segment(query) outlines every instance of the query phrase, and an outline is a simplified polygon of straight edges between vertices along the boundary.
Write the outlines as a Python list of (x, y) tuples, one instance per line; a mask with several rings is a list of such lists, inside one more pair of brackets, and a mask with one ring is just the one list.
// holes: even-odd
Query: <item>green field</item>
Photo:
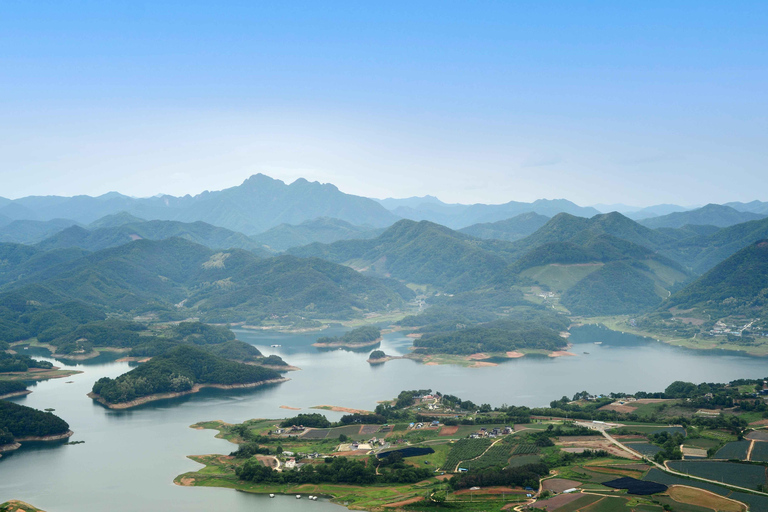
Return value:
[(454, 443), (446, 459), (445, 464), (443, 469), (447, 471), (454, 471), (458, 464), (462, 461), (472, 459), (482, 454), (491, 444), (491, 439), (480, 438), (482, 439), (460, 439)]
[(734, 441), (726, 444), (716, 452), (714, 458), (719, 459), (732, 459), (745, 460), (751, 443), (749, 440), (744, 440), (740, 441)]
[(750, 460), (757, 461), (768, 462), (768, 442), (763, 441), (761, 442), (755, 442), (752, 451)]
[(679, 472), (713, 480), (727, 484), (735, 485), (752, 489), (756, 489), (758, 485), (764, 485), (768, 484), (768, 480), (766, 477), (766, 467), (761, 465), (710, 461), (671, 461), (667, 463), (669, 467)]
[(511, 454), (511, 446), (501, 441), (487, 450), (487, 452), (477, 459), (472, 461), (472, 469), (479, 469), (493, 466), (504, 467), (507, 465)]
[(561, 292), (566, 290), (572, 287), (582, 279), (600, 268), (603, 264), (567, 265), (554, 264), (529, 268), (521, 272), (521, 276), (527, 277), (549, 287), (550, 289)]

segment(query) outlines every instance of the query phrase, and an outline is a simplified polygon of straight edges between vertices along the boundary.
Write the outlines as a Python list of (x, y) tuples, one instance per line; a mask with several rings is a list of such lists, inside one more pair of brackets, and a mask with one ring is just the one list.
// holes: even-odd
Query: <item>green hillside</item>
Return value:
[(570, 310), (572, 314), (587, 316), (599, 316), (641, 312), (659, 305), (662, 299), (657, 294), (654, 281), (641, 270), (621, 261), (608, 263), (585, 277), (565, 292), (561, 298), (561, 303)]
[(728, 206), (715, 204), (709, 204), (704, 207), (683, 212), (677, 212), (662, 216), (641, 220), (640, 223), (645, 226), (651, 228), (660, 228), (665, 227), (678, 228), (688, 225), (711, 225), (719, 227), (726, 227), (749, 221), (765, 218), (765, 215), (751, 212), (739, 211)]
[(29, 437), (40, 437), (60, 435), (67, 433), (69, 429), (68, 423), (50, 412), (45, 412), (4, 400), (0, 400), (0, 445), (11, 444), (14, 439)]
[(532, 212), (527, 212), (508, 219), (495, 222), (474, 224), (459, 230), (461, 232), (478, 238), (487, 239), (494, 239), (510, 241), (515, 241), (532, 234), (547, 223), (549, 217)]
[(227, 385), (250, 384), (281, 378), (280, 373), (268, 368), (240, 363), (228, 360), (210, 353), (203, 349), (187, 345), (182, 345), (160, 355), (124, 374), (114, 379), (106, 377), (100, 379), (93, 385), (93, 393), (112, 404), (126, 402), (158, 393), (181, 393), (191, 391), (195, 384), (210, 384)]
[(198, 315), (207, 320), (260, 322), (273, 316), (293, 315), (297, 318), (354, 318), (367, 312), (400, 308), (414, 293), (394, 281), (364, 276), (347, 267), (317, 259), (305, 259), (289, 256), (261, 259), (249, 252), (238, 249), (218, 252), (180, 238), (158, 241), (140, 240), (117, 247), (89, 254), (81, 258), (47, 268), (9, 284), (21, 292), (34, 285), (41, 287), (51, 296), (74, 299), (103, 307), (112, 312), (151, 312), (170, 319)]
[[(177, 237), (194, 242), (212, 249), (228, 249), (235, 248), (247, 250), (261, 256), (269, 256), (270, 252), (259, 243), (243, 234), (201, 222), (186, 223), (171, 221), (159, 221), (143, 221), (98, 228), (90, 230), (77, 226), (70, 227), (40, 242), (37, 246), (43, 250), (59, 249), (76, 247), (89, 251), (96, 251), (122, 245), (139, 239), (158, 240)], [(120, 217), (107, 219), (100, 224), (117, 223)]]
[(370, 226), (357, 226), (339, 219), (323, 217), (306, 221), (297, 225), (283, 224), (274, 227), (260, 234), (250, 237), (257, 243), (268, 247), (276, 251), (284, 251), (293, 247), (298, 247), (317, 242), (326, 244), (341, 240), (372, 238), (379, 235), (383, 230), (374, 228)]
[(675, 307), (679, 309), (704, 308), (714, 317), (736, 314), (745, 314), (753, 317), (765, 315), (768, 304), (768, 240), (761, 240), (743, 249), (719, 264), (685, 288), (673, 295), (664, 307)]
[(495, 284), (508, 264), (510, 244), (502, 241), (480, 240), (427, 221), (417, 222), (404, 220), (398, 222), (374, 239), (341, 241), (326, 245), (316, 244), (289, 250), (289, 253), (300, 256), (313, 256), (348, 265), (363, 272), (393, 277), (409, 283), (428, 284), (450, 291), (461, 291)]

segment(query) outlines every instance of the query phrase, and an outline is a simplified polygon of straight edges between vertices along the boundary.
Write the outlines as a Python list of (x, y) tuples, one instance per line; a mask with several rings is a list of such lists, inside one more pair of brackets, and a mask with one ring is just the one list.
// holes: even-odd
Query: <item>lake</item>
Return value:
[[(198, 421), (218, 419), (233, 423), (252, 418), (279, 418), (297, 413), (279, 406), (307, 409), (317, 405), (336, 405), (372, 410), (378, 400), (392, 398), (404, 389), (432, 389), (481, 403), (544, 406), (559, 397), (585, 390), (591, 393), (661, 391), (674, 380), (721, 382), (741, 378), (765, 377), (768, 372), (767, 360), (728, 354), (715, 355), (677, 348), (636, 337), (615, 337), (600, 330), (578, 331), (572, 335), (574, 357), (525, 357), (490, 367), (425, 366), (410, 360), (395, 360), (374, 367), (365, 362), (370, 352), (323, 351), (311, 346), (319, 334), (291, 334), (238, 330), (237, 337), (258, 347), (264, 354), (276, 354), (303, 370), (288, 373), (291, 382), (250, 390), (205, 390), (195, 395), (149, 404), (126, 411), (109, 411), (86, 397), (94, 381), (103, 376), (115, 377), (132, 368), (127, 362), (103, 361), (68, 365), (85, 373), (32, 386), (33, 393), (13, 401), (40, 409), (51, 408), (71, 425), (77, 445), (29, 445), (0, 459), (0, 500), (21, 499), (51, 512), (81, 512), (85, 510), (133, 511), (146, 508), (168, 511), (183, 511), (221, 509), (231, 512), (257, 509), (266, 511), (345, 510), (326, 501), (251, 495), (226, 489), (186, 488), (173, 485), (174, 476), (201, 467), (185, 457), (190, 454), (229, 453), (236, 446), (214, 438), (214, 431), (200, 431), (187, 428)], [(412, 341), (398, 333), (385, 334), (380, 348), (390, 355), (407, 354)], [(322, 335), (337, 335), (343, 329), (328, 329)], [(325, 412), (330, 419), (339, 419), (341, 413)]]

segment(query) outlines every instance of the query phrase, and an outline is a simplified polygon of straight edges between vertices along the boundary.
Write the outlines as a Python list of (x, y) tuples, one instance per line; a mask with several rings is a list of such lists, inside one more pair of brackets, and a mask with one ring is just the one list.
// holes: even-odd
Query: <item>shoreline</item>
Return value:
[(22, 396), (27, 395), (32, 393), (32, 391), (30, 390), (22, 390), (24, 391), (19, 391), (6, 394), (2, 395), (0, 395), (0, 399), (4, 399), (18, 396)]
[(110, 409), (126, 409), (142, 405), (149, 402), (179, 397), (194, 394), (205, 388), (224, 389), (241, 389), (257, 387), (265, 385), (285, 382), (291, 380), (288, 378), (281, 378), (279, 379), (273, 379), (252, 383), (227, 385), (219, 384), (196, 384), (189, 390), (181, 392), (160, 393), (151, 395), (144, 396), (128, 402), (113, 403), (109, 402), (100, 396), (92, 392), (88, 393), (87, 396), (100, 403)]
[(380, 337), (374, 340), (367, 342), (363, 342), (347, 343), (342, 341), (338, 341), (327, 343), (320, 343), (316, 342), (311, 345), (313, 346), (323, 348), (363, 348), (370, 347), (381, 344), (382, 338)]
[(84, 373), (83, 371), (73, 370), (63, 370), (59, 367), (54, 367), (47, 369), (33, 369), (32, 371), (20, 372), (10, 372), (0, 373), (0, 380), (16, 381), (19, 380), (44, 380), (68, 377), (74, 375)]
[(22, 447), (22, 443), (29, 442), (49, 442), (63, 440), (68, 438), (75, 434), (70, 430), (62, 434), (46, 436), (30, 436), (15, 438), (12, 444), (0, 445), (0, 457), (2, 457), (2, 453), (8, 453), (17, 450)]
[(382, 364), (391, 360), (402, 359), (406, 359), (406, 357), (404, 356), (392, 356), (386, 355), (385, 357), (381, 358), (372, 359), (372, 358), (367, 359), (366, 362), (370, 364)]

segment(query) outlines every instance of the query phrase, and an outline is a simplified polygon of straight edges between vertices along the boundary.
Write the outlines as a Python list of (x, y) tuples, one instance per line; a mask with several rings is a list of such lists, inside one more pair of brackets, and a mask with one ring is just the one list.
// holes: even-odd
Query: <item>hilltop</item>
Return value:
[(240, 233), (201, 222), (186, 223), (174, 221), (133, 221), (117, 225), (112, 225), (117, 219), (113, 216), (106, 218), (96, 221), (95, 226), (103, 226), (89, 229), (78, 226), (71, 226), (40, 242), (37, 246), (43, 250), (61, 249), (75, 247), (90, 251), (96, 251), (122, 245), (139, 239), (156, 240), (163, 240), (168, 238), (177, 237), (194, 242), (212, 249), (244, 249), (263, 257), (270, 256), (271, 252), (261, 244)]
[(276, 251), (284, 251), (291, 248), (307, 245), (315, 242), (330, 243), (340, 240), (372, 238), (382, 233), (383, 229), (376, 229), (371, 226), (360, 226), (338, 219), (322, 217), (315, 219), (309, 220), (297, 225), (282, 224), (262, 233), (250, 237), (256, 242)]
[(745, 222), (765, 218), (767, 214), (760, 214), (747, 211), (740, 211), (725, 205), (709, 204), (700, 208), (688, 211), (671, 213), (667, 215), (646, 219), (640, 220), (640, 223), (649, 228), (656, 228), (667, 227), (678, 228), (688, 225), (713, 225), (719, 227), (726, 227)]
[(506, 242), (480, 240), (428, 221), (416, 222), (402, 219), (376, 238), (365, 240), (340, 241), (330, 244), (314, 244), (289, 250), (290, 254), (305, 257), (317, 257), (348, 265), (360, 271), (383, 276), (390, 276), (409, 283), (428, 284), (442, 289), (460, 291), (491, 285), (502, 274), (508, 263), (510, 245)]
[(532, 212), (527, 212), (508, 219), (490, 223), (481, 223), (472, 225), (458, 230), (461, 232), (478, 238), (487, 239), (494, 239), (510, 241), (515, 241), (530, 235), (546, 224), (550, 217)]

